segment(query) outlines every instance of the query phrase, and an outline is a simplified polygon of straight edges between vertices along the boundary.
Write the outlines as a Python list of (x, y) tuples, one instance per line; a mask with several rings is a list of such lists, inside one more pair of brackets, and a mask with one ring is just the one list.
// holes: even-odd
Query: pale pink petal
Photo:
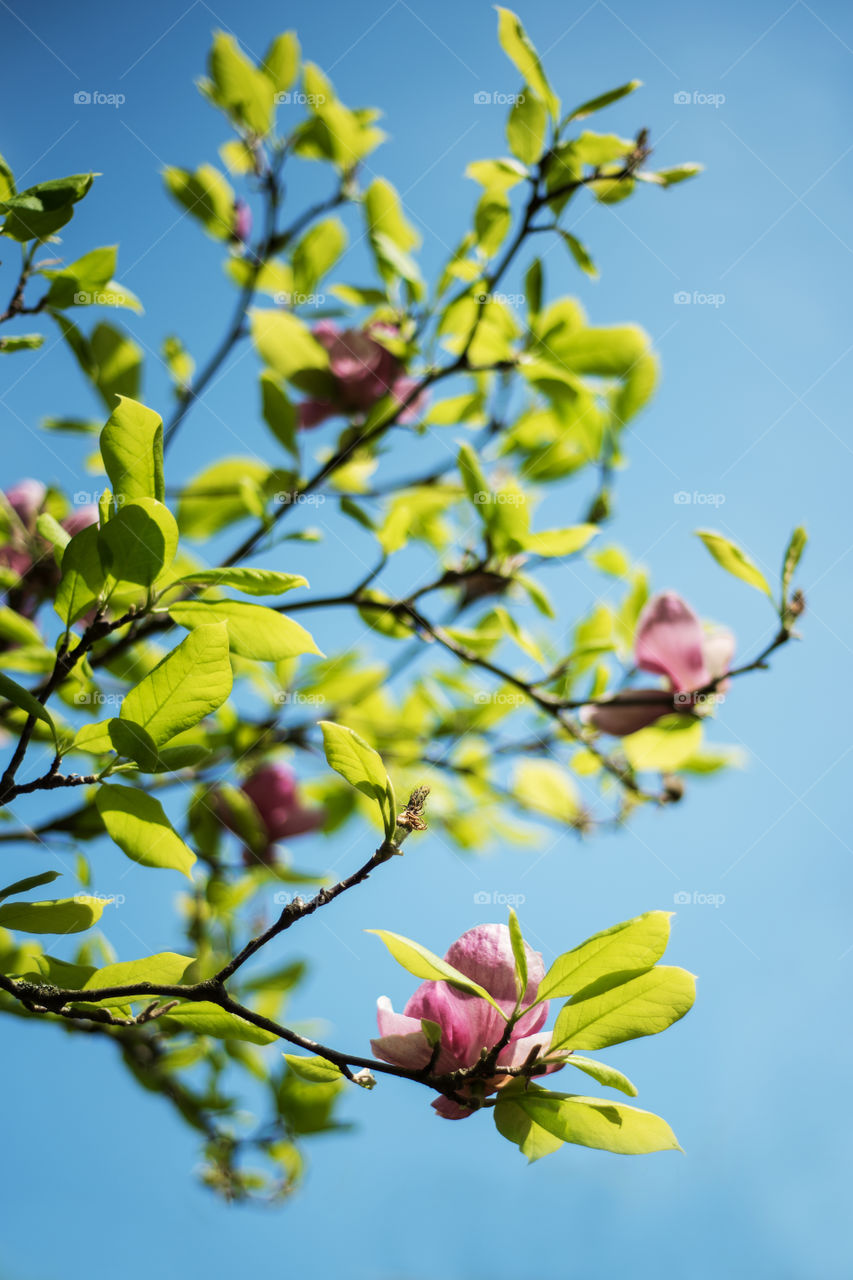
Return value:
[(647, 689), (632, 689), (622, 691), (601, 705), (589, 705), (581, 709), (581, 720), (602, 732), (615, 736), (626, 736), (652, 724), (663, 716), (674, 711), (672, 694), (663, 690)]
[(377, 1000), (377, 1023), (381, 1037), (409, 1035), (421, 1031), (421, 1024), (419, 1018), (396, 1013), (389, 998), (384, 996)]
[(700, 620), (688, 605), (675, 592), (666, 592), (649, 601), (638, 620), (635, 647), (637, 665), (644, 670), (665, 676), (676, 691), (699, 689), (710, 680), (703, 654), (704, 634)]
[(371, 1049), (376, 1057), (393, 1065), (415, 1070), (423, 1068), (429, 1063), (432, 1051), (421, 1029), (408, 1035), (390, 1035), (371, 1040)]
[(461, 1105), (443, 1095), (439, 1095), (431, 1104), (435, 1111), (443, 1118), (454, 1120), (466, 1119), (474, 1113), (471, 1109)]
[(704, 636), (703, 649), (705, 664), (712, 679), (717, 679), (728, 672), (733, 662), (736, 645), (735, 635), (728, 629), (723, 627), (715, 627), (707, 631)]

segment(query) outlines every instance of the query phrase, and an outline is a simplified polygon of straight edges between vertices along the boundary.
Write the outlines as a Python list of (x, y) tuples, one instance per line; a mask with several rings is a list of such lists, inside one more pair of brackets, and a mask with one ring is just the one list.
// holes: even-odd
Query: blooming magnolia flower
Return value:
[[(421, 1027), (421, 1019), (429, 1019), (441, 1028), (441, 1043), (434, 1070), (440, 1074), (477, 1064), (482, 1050), (492, 1049), (505, 1033), (505, 1020), (484, 998), (460, 991), (443, 981), (425, 981), (408, 1001), (402, 1014), (395, 1013), (387, 996), (378, 1000), (379, 1038), (370, 1041), (374, 1054), (382, 1060), (402, 1067), (418, 1069), (429, 1064), (433, 1052)], [(503, 1011), (510, 1015), (516, 1006), (517, 993), (515, 967), (508, 927), (499, 923), (473, 927), (452, 944), (444, 960), (489, 992)], [(540, 1033), (548, 1013), (548, 1001), (525, 1013), (515, 1024), (508, 1043), (497, 1056), (498, 1066), (521, 1066), (537, 1046), (542, 1057), (550, 1047), (551, 1033)], [(543, 957), (525, 944), (528, 966), (528, 983), (523, 1002), (532, 1003), (544, 975)], [(440, 1116), (458, 1120), (471, 1114), (470, 1109), (441, 1095), (431, 1103)], [(491, 1094), (513, 1077), (497, 1076), (483, 1082)], [(539, 1076), (560, 1068), (557, 1063), (533, 1073)], [(460, 1092), (468, 1094), (471, 1086), (463, 1085)]]
[[(299, 425), (303, 428), (315, 427), (332, 415), (365, 412), (386, 395), (392, 395), (398, 403), (403, 403), (417, 384), (415, 380), (405, 376), (399, 359), (372, 335), (384, 332), (396, 336), (396, 331), (389, 326), (376, 325), (366, 330), (339, 330), (331, 321), (322, 321), (313, 328), (314, 337), (329, 353), (329, 368), (335, 385), (333, 398), (306, 400), (299, 406)], [(422, 406), (424, 397), (417, 397), (400, 415), (400, 422), (413, 422)]]
[(735, 637), (725, 628), (704, 629), (698, 617), (680, 596), (672, 591), (651, 598), (638, 619), (635, 641), (635, 662), (640, 669), (663, 676), (667, 682), (667, 690), (644, 688), (624, 691), (602, 705), (585, 707), (581, 718), (601, 731), (618, 736), (624, 736), (645, 727), (682, 706), (694, 705), (690, 695), (724, 676), (729, 669), (734, 655)]
[(277, 841), (293, 837), (316, 829), (322, 825), (326, 814), (320, 809), (310, 809), (303, 804), (299, 796), (297, 779), (292, 770), (284, 763), (263, 765), (244, 782), (241, 789), (254, 805), (262, 821), (269, 843), (262, 860), (271, 864), (274, 860), (274, 846)]

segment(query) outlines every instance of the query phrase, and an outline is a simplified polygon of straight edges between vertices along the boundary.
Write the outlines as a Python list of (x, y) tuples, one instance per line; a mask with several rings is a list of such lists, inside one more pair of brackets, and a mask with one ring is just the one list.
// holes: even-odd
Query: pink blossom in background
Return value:
[(635, 662), (640, 669), (662, 676), (667, 680), (667, 689), (643, 689), (624, 690), (602, 705), (584, 707), (581, 718), (601, 731), (617, 736), (624, 736), (645, 727), (682, 706), (688, 710), (693, 704), (689, 697), (673, 697), (694, 693), (724, 675), (729, 670), (734, 656), (735, 640), (733, 633), (724, 628), (704, 629), (700, 620), (687, 603), (674, 591), (652, 597), (638, 619), (635, 637)]
[(249, 205), (239, 197), (234, 203), (232, 230), (233, 239), (244, 245), (248, 243), (251, 235), (252, 225), (252, 214)]
[[(441, 1046), (434, 1070), (440, 1074), (475, 1065), (483, 1049), (491, 1049), (501, 1040), (506, 1024), (497, 1011), (483, 998), (462, 992), (442, 981), (425, 981), (408, 1001), (402, 1014), (395, 1013), (387, 997), (379, 998), (377, 1019), (380, 1036), (370, 1042), (375, 1055), (384, 1061), (414, 1070), (427, 1066), (433, 1052), (421, 1028), (421, 1019), (433, 1020), (441, 1029)], [(504, 1012), (510, 1014), (515, 1008), (517, 993), (515, 967), (508, 926), (501, 924), (486, 924), (468, 930), (449, 949), (444, 960), (489, 992)], [(509, 1043), (499, 1053), (497, 1063), (501, 1066), (521, 1066), (537, 1045), (543, 1057), (550, 1047), (551, 1033), (540, 1033), (548, 1013), (548, 1002), (544, 1002), (523, 1015), (513, 1027)], [(528, 965), (528, 983), (523, 1002), (532, 1003), (544, 975), (543, 957), (525, 943)], [(431, 1105), (444, 1118), (461, 1119), (471, 1114), (471, 1110), (441, 1095)], [(484, 1082), (488, 1093), (493, 1093), (512, 1077), (497, 1076)], [(555, 1063), (534, 1074), (541, 1075), (560, 1068)]]
[(270, 862), (274, 861), (274, 846), (276, 842), (318, 829), (324, 823), (325, 815), (322, 809), (312, 809), (304, 805), (299, 795), (298, 784), (295, 774), (287, 765), (279, 763), (261, 766), (243, 784), (241, 789), (254, 805), (261, 819), (270, 842), (264, 855), (264, 861)]
[[(299, 425), (303, 428), (315, 427), (331, 416), (366, 412), (386, 395), (391, 395), (402, 404), (416, 386), (416, 381), (405, 376), (403, 363), (372, 335), (380, 333), (396, 336), (397, 332), (393, 326), (375, 325), (366, 330), (339, 330), (331, 321), (323, 320), (314, 327), (314, 337), (329, 353), (329, 369), (335, 384), (333, 398), (312, 398), (299, 405)], [(425, 396), (419, 396), (400, 414), (399, 421), (405, 423), (416, 419), (425, 401)]]

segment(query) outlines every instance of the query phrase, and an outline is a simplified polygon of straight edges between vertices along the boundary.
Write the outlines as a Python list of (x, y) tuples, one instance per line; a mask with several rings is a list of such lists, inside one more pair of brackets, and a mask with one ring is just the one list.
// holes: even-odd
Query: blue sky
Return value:
[[(155, 1260), (163, 1277), (245, 1275), (270, 1264), (367, 1280), (501, 1280), (537, 1274), (718, 1277), (832, 1280), (850, 1275), (845, 1253), (850, 1132), (841, 1090), (851, 1068), (849, 992), (853, 959), (849, 830), (850, 486), (851, 94), (853, 15), (842, 3), (764, 0), (750, 5), (528, 0), (520, 11), (567, 105), (637, 76), (646, 87), (599, 119), (619, 133), (648, 125), (661, 165), (699, 159), (708, 167), (701, 179), (664, 194), (650, 189), (611, 209), (580, 205), (570, 221), (603, 268), (593, 285), (555, 249), (546, 258), (553, 292), (576, 292), (597, 324), (637, 320), (654, 336), (663, 364), (662, 389), (632, 431), (612, 535), (652, 567), (656, 586), (680, 589), (704, 615), (734, 626), (744, 658), (767, 642), (773, 620), (765, 600), (715, 567), (691, 531), (709, 523), (740, 542), (774, 577), (788, 531), (802, 520), (812, 538), (800, 577), (809, 602), (801, 645), (787, 647), (768, 672), (738, 682), (720, 712), (714, 738), (749, 752), (744, 770), (694, 785), (681, 808), (641, 815), (629, 831), (585, 845), (544, 832), (538, 854), (498, 850), (483, 862), (460, 859), (429, 835), (368, 888), (332, 906), (302, 946), (319, 958), (293, 1009), (297, 1018), (325, 1017), (327, 1039), (364, 1052), (381, 992), (403, 1002), (411, 982), (361, 930), (376, 925), (417, 937), (438, 952), (482, 915), (475, 892), (523, 894), (522, 925), (547, 958), (595, 930), (650, 907), (672, 908), (675, 893), (725, 895), (723, 904), (680, 906), (670, 955), (700, 976), (696, 1009), (666, 1036), (622, 1046), (608, 1057), (634, 1078), (643, 1104), (671, 1121), (687, 1153), (631, 1159), (568, 1148), (530, 1168), (482, 1119), (442, 1124), (420, 1094), (393, 1080), (344, 1104), (359, 1133), (314, 1142), (305, 1191), (282, 1211), (228, 1210), (193, 1183), (194, 1144), (161, 1102), (130, 1085), (102, 1045), (46, 1028), (4, 1027), (8, 1106), (4, 1118), (4, 1280), (143, 1278)], [(364, 0), (359, 5), (217, 4), (73, 7), (12, 1), (0, 7), (7, 111), (0, 148), (28, 182), (92, 168), (104, 174), (66, 234), (67, 257), (119, 240), (119, 278), (143, 297), (147, 313), (126, 323), (149, 350), (175, 330), (203, 357), (219, 337), (229, 296), (215, 247), (162, 194), (160, 167), (213, 160), (225, 131), (194, 88), (213, 27), (229, 28), (257, 55), (278, 30), (297, 25), (307, 55), (329, 70), (344, 101), (380, 105), (391, 140), (369, 162), (397, 185), (424, 238), (424, 268), (436, 267), (470, 215), (474, 187), (461, 176), (468, 160), (503, 152), (503, 108), (473, 103), (475, 92), (513, 92), (517, 79), (496, 44), (494, 13), (485, 0)], [(96, 408), (60, 349), (8, 358), (0, 404), (4, 429), (3, 486), (27, 473), (83, 489), (80, 445), (31, 430), (41, 417)], [(235, 362), (191, 420), (173, 455), (173, 478), (183, 478), (218, 451), (267, 448), (256, 418), (252, 360)], [(161, 885), (134, 867), (110, 936), (125, 956), (174, 945)], [(588, 581), (561, 569), (549, 580), (566, 626), (590, 601)], [(341, 543), (334, 535), (304, 569), (316, 582), (344, 582)], [(127, 872), (120, 853), (98, 852), (99, 888)], [(288, 194), (295, 210), (325, 189), (313, 172)], [(363, 851), (364, 833), (352, 831), (332, 856), (346, 867)], [(74, 105), (78, 90), (125, 95), (121, 107)], [(152, 356), (145, 399), (162, 408), (167, 386)], [(340, 640), (341, 618), (316, 616), (316, 635)], [(715, 505), (674, 502), (679, 493), (721, 496)], [(364, 279), (368, 264), (355, 253), (350, 279)], [(8, 854), (11, 879), (33, 862)], [(146, 1245), (145, 1223), (156, 1223), (156, 1244)], [(319, 866), (329, 852), (304, 845)]]

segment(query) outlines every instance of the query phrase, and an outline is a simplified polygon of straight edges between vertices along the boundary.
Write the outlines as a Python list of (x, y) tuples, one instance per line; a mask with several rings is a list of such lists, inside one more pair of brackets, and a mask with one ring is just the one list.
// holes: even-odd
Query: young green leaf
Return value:
[(567, 231), (560, 229), (560, 235), (566, 245), (579, 268), (592, 279), (596, 279), (600, 276), (598, 270), (588, 251), (582, 242), (573, 235)]
[(261, 1045), (272, 1043), (277, 1038), (274, 1034), (256, 1026), (210, 1002), (187, 1002), (178, 1005), (157, 1021), (160, 1025), (190, 1031), (197, 1035), (206, 1035), (225, 1040), (239, 1040)]
[(445, 981), (457, 988), (485, 999), (506, 1019), (506, 1015), (490, 994), (486, 990), (420, 944), (395, 933), (378, 929), (371, 929), (366, 932), (377, 934), (400, 965), (415, 976), (424, 980)]
[[(180, 985), (187, 970), (194, 961), (192, 957), (170, 952), (163, 952), (136, 960), (113, 963), (96, 970), (87, 977), (81, 986), (82, 990), (97, 990), (146, 982), (156, 985)], [(100, 1007), (109, 1008), (127, 1003), (128, 997), (109, 997), (97, 1002)], [(142, 997), (129, 997), (133, 1000)]]
[(590, 115), (608, 106), (634, 91), (643, 84), (638, 80), (632, 80), (625, 84), (585, 102), (569, 113), (564, 119), (561, 125), (561, 130), (571, 122), (585, 119)]
[(503, 1089), (493, 1110), (494, 1123), (499, 1133), (509, 1141), (515, 1144), (531, 1163), (557, 1150), (563, 1145), (563, 1141), (538, 1124), (521, 1106), (516, 1096)]
[(573, 1054), (565, 1058), (566, 1064), (579, 1069), (595, 1079), (599, 1084), (619, 1090), (629, 1096), (637, 1096), (637, 1089), (627, 1077), (615, 1068), (601, 1062)]
[(619, 1103), (577, 1095), (559, 1094), (536, 1088), (517, 1095), (514, 1101), (534, 1122), (562, 1141), (622, 1154), (642, 1154), (662, 1150), (681, 1150), (673, 1131), (663, 1119), (651, 1113)]
[(178, 543), (178, 527), (169, 509), (162, 503), (152, 498), (138, 498), (122, 504), (99, 532), (99, 552), (103, 568), (119, 584), (127, 583), (148, 588), (163, 571), (169, 568), (174, 558)]
[(117, 405), (101, 433), (100, 444), (101, 454), (113, 493), (120, 499), (152, 498), (163, 504), (165, 497), (163, 470), (163, 443), (162, 420), (159, 414), (133, 399), (121, 394)]
[(58, 742), (56, 729), (53, 719), (42, 703), (28, 690), (9, 677), (4, 673), (0, 672), (0, 696), (26, 712), (28, 716), (32, 716), (47, 725), (53, 734), (54, 742)]
[(593, 935), (570, 951), (558, 957), (547, 972), (538, 990), (536, 1001), (571, 996), (607, 976), (642, 973), (654, 966), (664, 953), (670, 937), (670, 912), (652, 911), (620, 923)]
[(354, 787), (369, 798), (379, 801), (383, 808), (387, 795), (388, 778), (380, 755), (353, 730), (330, 721), (319, 721), (323, 735), (325, 756), (329, 765)]
[(508, 9), (496, 5), (499, 17), (498, 28), (499, 41), (504, 51), (520, 72), (525, 82), (546, 105), (551, 116), (555, 121), (559, 115), (560, 105), (559, 100), (552, 91), (541, 65), (537, 52), (517, 15)]
[(8, 897), (23, 893), (51, 882), (60, 876), (60, 872), (52, 870), (24, 878), (13, 883), (0, 890), (0, 902)]
[(782, 579), (782, 595), (783, 605), (787, 603), (790, 586), (793, 575), (799, 563), (808, 540), (806, 530), (801, 526), (794, 529), (785, 552), (783, 560)]
[(279, 595), (296, 588), (309, 586), (308, 581), (300, 575), (255, 568), (213, 568), (196, 570), (183, 576), (177, 581), (202, 586), (229, 587), (251, 596), (264, 596)]
[(62, 564), (62, 575), (54, 603), (56, 612), (65, 625), (69, 626), (103, 599), (106, 587), (106, 577), (100, 557), (98, 526), (92, 525), (81, 530), (73, 537), (64, 550)]
[(11, 902), (0, 905), (0, 926), (18, 931), (39, 934), (45, 933), (60, 934), (80, 932), (89, 928), (100, 919), (104, 908), (112, 899), (97, 898), (86, 895), (78, 895), (73, 898), (38, 902)]
[(170, 615), (176, 623), (192, 631), (212, 623), (221, 623), (226, 626), (231, 650), (240, 656), (261, 661), (278, 661), (308, 653), (323, 656), (309, 632), (293, 619), (268, 607), (223, 598), (214, 600), (180, 601), (169, 607)]
[(683, 1017), (693, 1005), (695, 997), (695, 978), (681, 967), (657, 966), (618, 985), (601, 990), (597, 984), (581, 990), (563, 1008), (557, 1018), (550, 1049), (598, 1049), (662, 1031)]
[(528, 974), (528, 965), (526, 949), (517, 915), (514, 909), (510, 908), (509, 915), (509, 929), (511, 945), (515, 964), (519, 999), (523, 999), (527, 988)]
[(191, 880), (191, 869), (196, 859), (195, 855), (174, 829), (168, 819), (160, 802), (142, 790), (123, 786), (102, 784), (96, 795), (97, 809), (111, 838), (129, 858), (145, 866), (178, 870)]
[(697, 534), (715, 560), (729, 573), (764, 593), (772, 599), (772, 591), (765, 577), (754, 563), (740, 547), (722, 535), (712, 531), (696, 530)]
[(307, 1057), (293, 1054), (282, 1054), (290, 1069), (303, 1079), (312, 1083), (327, 1084), (341, 1078), (342, 1074), (340, 1067), (326, 1059), (318, 1056)]
[(231, 693), (232, 679), (227, 630), (221, 622), (199, 627), (168, 655), (128, 693), (122, 704), (119, 718), (129, 720), (141, 726), (159, 747), (184, 730), (192, 727), (223, 704)]

